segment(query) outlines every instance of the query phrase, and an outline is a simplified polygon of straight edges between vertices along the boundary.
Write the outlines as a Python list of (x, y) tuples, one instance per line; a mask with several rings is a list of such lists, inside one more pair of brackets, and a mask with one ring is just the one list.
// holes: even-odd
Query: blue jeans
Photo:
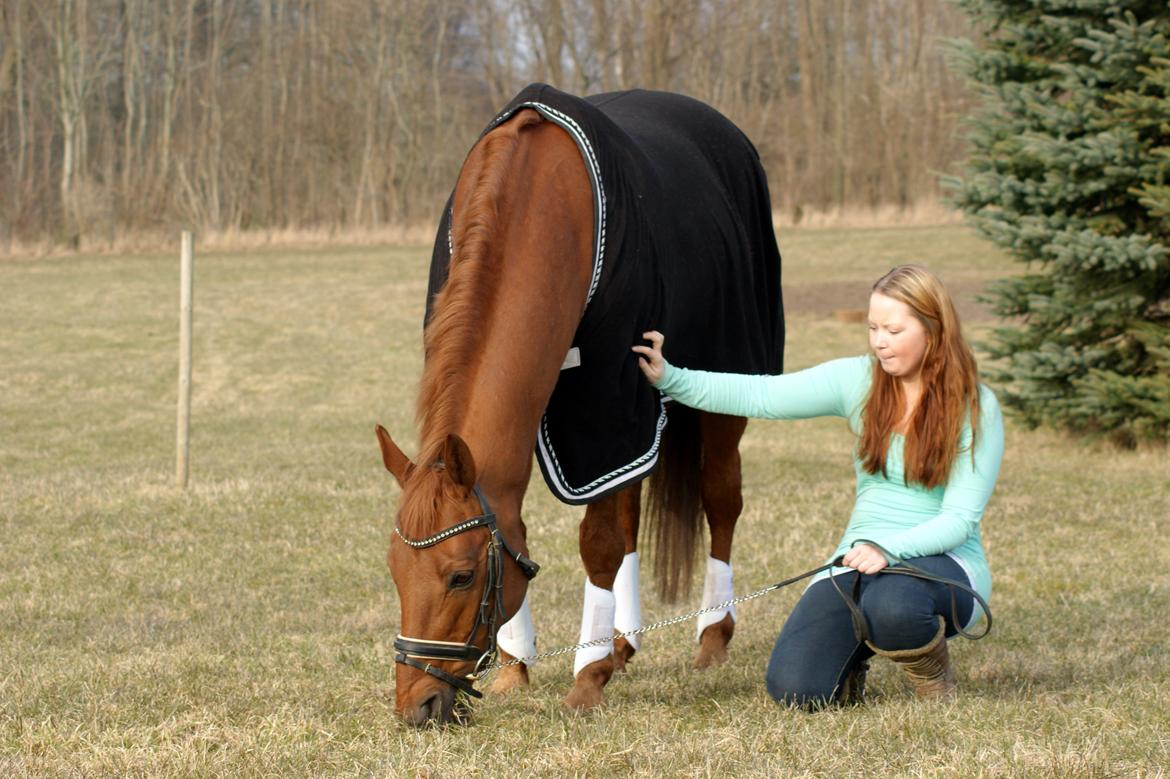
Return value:
[[(813, 709), (838, 701), (842, 683), (853, 669), (873, 655), (869, 647), (855, 636), (850, 611), (828, 579), (815, 582), (804, 593), (777, 638), (766, 672), (766, 689), (779, 703)], [(946, 636), (956, 635), (955, 624), (965, 625), (972, 615), (973, 597), (955, 588), (957, 614), (952, 614), (951, 590), (942, 584), (899, 575), (862, 575), (852, 570), (835, 578), (846, 595), (851, 595), (855, 580), (860, 576), (860, 608), (867, 621), (871, 643), (884, 650), (913, 649), (927, 644), (937, 635), (939, 614), (946, 619)], [(967, 584), (966, 574), (956, 561), (944, 554), (906, 560), (920, 569)]]

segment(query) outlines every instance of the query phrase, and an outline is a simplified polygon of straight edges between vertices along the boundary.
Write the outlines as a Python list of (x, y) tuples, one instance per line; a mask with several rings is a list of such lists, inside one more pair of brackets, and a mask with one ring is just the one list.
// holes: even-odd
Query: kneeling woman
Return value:
[(962, 335), (952, 300), (937, 278), (920, 266), (906, 265), (891, 270), (874, 285), (868, 312), (871, 354), (830, 361), (790, 375), (758, 376), (713, 373), (673, 367), (662, 357), (663, 335), (657, 332), (645, 333), (652, 346), (634, 346), (642, 370), (652, 384), (678, 402), (709, 412), (783, 420), (840, 415), (859, 438), (855, 452), (856, 500), (850, 521), (831, 559), (844, 554), (845, 574), (837, 580), (851, 588), (859, 576), (860, 606), (868, 624), (869, 641), (856, 638), (850, 612), (825, 574), (808, 587), (778, 636), (765, 678), (770, 694), (783, 703), (813, 708), (829, 703), (859, 701), (869, 658), (875, 654), (891, 658), (905, 670), (920, 697), (950, 697), (955, 685), (945, 640), (980, 617), (972, 597), (958, 590), (955, 599), (944, 585), (910, 577), (874, 575), (893, 562), (861, 539), (875, 542), (896, 557), (942, 577), (968, 583), (986, 600), (990, 595), (991, 578), (980, 539), (980, 520), (995, 483), (1003, 453), (1003, 420), (994, 394), (978, 382), (975, 360)]

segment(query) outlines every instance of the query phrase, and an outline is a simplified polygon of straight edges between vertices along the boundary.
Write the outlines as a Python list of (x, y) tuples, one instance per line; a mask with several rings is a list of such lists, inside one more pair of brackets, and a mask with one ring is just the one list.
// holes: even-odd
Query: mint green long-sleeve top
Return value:
[[(991, 593), (991, 576), (980, 538), (980, 522), (994, 487), (1004, 450), (1002, 414), (994, 393), (980, 384), (980, 415), (973, 453), (971, 420), (964, 425), (948, 481), (932, 489), (904, 482), (902, 436), (895, 433), (887, 454), (886, 475), (866, 473), (855, 451), (856, 499), (850, 520), (830, 560), (847, 551), (859, 539), (873, 540), (901, 559), (947, 553), (963, 568), (975, 590), (988, 600)], [(829, 361), (802, 371), (777, 376), (728, 374), (684, 369), (668, 365), (656, 388), (684, 405), (715, 413), (770, 419), (799, 419), (824, 416), (844, 417), (855, 436), (861, 433), (861, 415), (872, 378), (872, 357), (862, 356)], [(981, 611), (976, 603), (969, 625), (977, 620)]]

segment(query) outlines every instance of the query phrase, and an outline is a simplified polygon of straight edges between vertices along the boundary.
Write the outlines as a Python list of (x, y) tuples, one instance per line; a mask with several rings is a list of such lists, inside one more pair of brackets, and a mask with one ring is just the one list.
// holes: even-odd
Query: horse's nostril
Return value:
[(437, 691), (422, 703), (422, 708), (427, 712), (426, 719), (443, 721), (443, 704), (442, 697)]
[(432, 724), (437, 720), (441, 720), (442, 714), (442, 702), (441, 695), (436, 692), (413, 707), (408, 709), (404, 713), (404, 719), (412, 726), (420, 727)]

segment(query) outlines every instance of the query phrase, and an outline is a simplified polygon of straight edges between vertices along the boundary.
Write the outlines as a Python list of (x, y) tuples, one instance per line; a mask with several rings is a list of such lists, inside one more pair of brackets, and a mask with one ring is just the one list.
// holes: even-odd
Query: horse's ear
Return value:
[(380, 447), (385, 467), (395, 478), (399, 485), (403, 486), (414, 468), (413, 464), (405, 454), (397, 447), (384, 427), (378, 424), (375, 429), (376, 434)]
[(455, 483), (469, 489), (473, 488), (476, 482), (476, 467), (471, 453), (465, 442), (458, 435), (448, 434), (444, 443), (443, 460), (446, 472)]

